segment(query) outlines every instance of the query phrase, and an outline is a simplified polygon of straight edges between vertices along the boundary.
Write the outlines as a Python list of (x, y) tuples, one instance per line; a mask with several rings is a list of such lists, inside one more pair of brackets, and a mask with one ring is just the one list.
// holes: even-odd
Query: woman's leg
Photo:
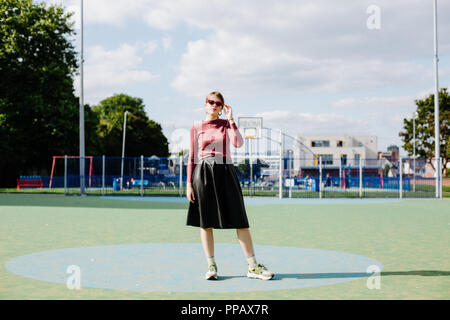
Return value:
[(254, 250), (252, 240), (249, 229), (247, 228), (243, 228), (241, 229), (236, 229), (237, 231), (237, 236), (240, 243), (242, 249), (246, 258), (253, 256), (254, 256)]
[(249, 229), (247, 227), (242, 229), (237, 229), (237, 235), (241, 246), (248, 263), (248, 270), (247, 277), (260, 279), (267, 280), (272, 279), (274, 275), (273, 272), (269, 271), (264, 265), (258, 264), (255, 257), (253, 245)]
[(213, 229), (211, 228), (200, 228), (200, 230), (201, 240), (204, 251), (206, 257), (213, 257), (214, 255), (214, 244)]
[(205, 279), (210, 280), (217, 280), (217, 267), (214, 256), (214, 247), (213, 228), (201, 228), (201, 238), (202, 244), (208, 265), (208, 270), (205, 275)]

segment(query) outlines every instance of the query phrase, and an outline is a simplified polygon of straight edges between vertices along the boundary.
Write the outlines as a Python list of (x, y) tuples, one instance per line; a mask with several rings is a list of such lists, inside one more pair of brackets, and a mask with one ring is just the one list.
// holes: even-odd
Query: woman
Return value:
[[(238, 239), (248, 263), (247, 277), (268, 280), (273, 278), (274, 274), (261, 264), (256, 261), (241, 189), (237, 175), (231, 157), (229, 145), (231, 141), (235, 147), (242, 147), (243, 139), (234, 121), (231, 107), (224, 104), (224, 98), (220, 92), (212, 92), (207, 96), (205, 104), (206, 120), (196, 123), (191, 127), (190, 134), (191, 149), (187, 171), (187, 197), (189, 201), (187, 220), (187, 225), (199, 227), (202, 245), (208, 264), (208, 270), (205, 276), (206, 280), (217, 280), (217, 265), (214, 258), (214, 247), (213, 228), (220, 229), (236, 229)], [(224, 106), (227, 119), (218, 119)]]

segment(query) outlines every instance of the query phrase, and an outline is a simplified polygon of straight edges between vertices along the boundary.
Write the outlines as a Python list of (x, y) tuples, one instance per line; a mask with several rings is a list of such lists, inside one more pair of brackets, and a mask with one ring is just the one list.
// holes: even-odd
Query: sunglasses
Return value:
[(219, 101), (209, 100), (206, 101), (211, 105), (215, 105), (214, 104), (219, 107), (223, 105), (223, 103)]

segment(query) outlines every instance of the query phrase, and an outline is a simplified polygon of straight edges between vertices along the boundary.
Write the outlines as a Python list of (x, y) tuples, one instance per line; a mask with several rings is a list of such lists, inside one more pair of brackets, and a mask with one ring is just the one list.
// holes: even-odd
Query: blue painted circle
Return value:
[(376, 265), (381, 273), (382, 266), (378, 261), (362, 256), (343, 252), (293, 247), (255, 245), (255, 250), (258, 261), (264, 263), (275, 275), (274, 279), (267, 281), (246, 278), (247, 264), (239, 244), (215, 244), (215, 255), (219, 273), (219, 281), (208, 281), (203, 278), (207, 268), (206, 260), (200, 243), (145, 243), (139, 244), (113, 245), (62, 249), (38, 252), (10, 259), (5, 264), (6, 268), (17, 275), (43, 281), (67, 285), (72, 274), (68, 267), (74, 265), (79, 267), (81, 287), (139, 291), (172, 292), (234, 292), (268, 290), (277, 290), (314, 287), (350, 281), (368, 277), (373, 274), (366, 272), (370, 266)]

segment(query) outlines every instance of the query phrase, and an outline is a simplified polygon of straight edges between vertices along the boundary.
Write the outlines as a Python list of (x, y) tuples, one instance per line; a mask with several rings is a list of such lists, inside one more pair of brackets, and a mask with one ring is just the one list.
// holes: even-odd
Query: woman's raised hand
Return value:
[(228, 120), (232, 119), (232, 108), (228, 105), (224, 104), (225, 108), (224, 110), (225, 114), (226, 115)]

